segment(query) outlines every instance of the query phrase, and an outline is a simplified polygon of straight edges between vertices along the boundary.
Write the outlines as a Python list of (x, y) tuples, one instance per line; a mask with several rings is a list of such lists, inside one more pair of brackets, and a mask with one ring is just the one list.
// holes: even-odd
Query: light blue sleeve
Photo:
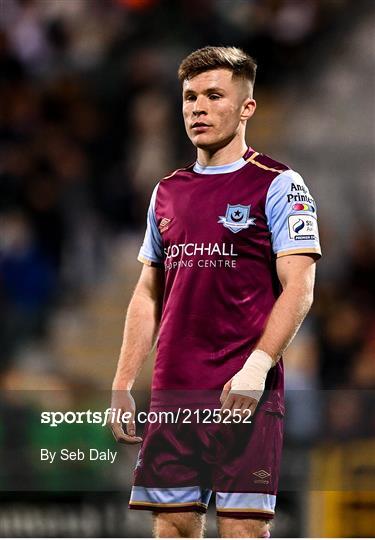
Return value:
[(315, 253), (320, 256), (321, 252), (317, 221), (316, 204), (302, 178), (296, 171), (287, 170), (277, 176), (269, 187), (266, 200), (265, 210), (268, 226), (271, 233), (271, 237), (273, 252), (278, 256), (296, 253)]
[(139, 252), (138, 259), (141, 262), (150, 266), (158, 266), (163, 265), (163, 245), (162, 238), (157, 225), (155, 210), (155, 203), (159, 182), (153, 190), (147, 214), (147, 226), (144, 240)]

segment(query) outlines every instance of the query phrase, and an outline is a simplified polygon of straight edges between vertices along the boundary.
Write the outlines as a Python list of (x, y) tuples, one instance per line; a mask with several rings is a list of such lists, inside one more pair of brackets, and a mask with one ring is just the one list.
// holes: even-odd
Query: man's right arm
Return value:
[(123, 412), (131, 412), (132, 418), (127, 424), (126, 434), (123, 429), (121, 423), (111, 423), (110, 426), (117, 441), (132, 444), (141, 442), (141, 438), (135, 436), (135, 404), (130, 392), (138, 374), (146, 360), (155, 340), (159, 327), (164, 289), (164, 272), (162, 268), (144, 265), (138, 282), (128, 308), (125, 323), (122, 344), (116, 373), (112, 387), (112, 399), (111, 408), (119, 409)]

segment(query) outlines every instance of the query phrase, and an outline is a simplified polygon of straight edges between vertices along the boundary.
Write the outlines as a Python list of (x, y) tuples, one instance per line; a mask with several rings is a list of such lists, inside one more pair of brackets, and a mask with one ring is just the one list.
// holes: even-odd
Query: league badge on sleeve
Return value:
[(233, 205), (228, 204), (225, 216), (219, 216), (218, 224), (219, 222), (234, 233), (236, 233), (241, 230), (246, 229), (251, 225), (255, 225), (255, 218), (249, 217), (251, 205), (246, 206), (241, 204)]
[(314, 240), (318, 239), (318, 234), (317, 221), (315, 217), (307, 214), (298, 214), (294, 215), (290, 215), (288, 219), (289, 235), (290, 239), (295, 240)]

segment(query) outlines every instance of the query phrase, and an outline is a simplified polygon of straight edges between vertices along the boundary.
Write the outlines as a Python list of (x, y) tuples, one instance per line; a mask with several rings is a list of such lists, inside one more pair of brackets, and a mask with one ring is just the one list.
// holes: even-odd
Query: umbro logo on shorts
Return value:
[(270, 481), (266, 479), (272, 475), (270, 473), (262, 469), (261, 470), (251, 473), (258, 478), (256, 479), (258, 480), (254, 480), (255, 483), (259, 483), (268, 484), (269, 482)]

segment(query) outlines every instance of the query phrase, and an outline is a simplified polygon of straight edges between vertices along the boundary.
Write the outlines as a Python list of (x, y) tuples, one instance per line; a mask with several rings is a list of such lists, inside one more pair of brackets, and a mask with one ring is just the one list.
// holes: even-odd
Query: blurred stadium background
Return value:
[[(183, 130), (176, 70), (181, 59), (193, 49), (209, 44), (238, 45), (257, 58), (259, 65), (255, 96), (259, 107), (249, 126), (248, 142), (258, 150), (290, 164), (304, 176), (317, 200), (324, 257), (319, 263), (315, 306), (286, 356), (288, 399), (285, 446), (278, 511), (272, 536), (332, 536), (371, 537), (375, 535), (375, 375), (375, 181), (374, 177), (375, 93), (375, 3), (367, 0), (0, 0), (0, 388), (0, 536), (150, 536), (150, 514), (126, 511), (136, 448), (117, 448), (105, 428), (71, 425), (54, 430), (40, 425), (40, 410), (81, 410), (106, 408), (120, 344), (125, 310), (141, 267), (135, 258), (144, 234), (146, 208), (153, 187), (160, 177), (194, 159), (194, 152)], [(51, 467), (39, 461), (39, 448), (90, 447), (118, 449), (121, 455), (114, 467), (82, 463)], [(146, 406), (152, 358), (137, 383), (138, 406)], [(210, 510), (207, 535), (215, 536), (214, 511)]]

